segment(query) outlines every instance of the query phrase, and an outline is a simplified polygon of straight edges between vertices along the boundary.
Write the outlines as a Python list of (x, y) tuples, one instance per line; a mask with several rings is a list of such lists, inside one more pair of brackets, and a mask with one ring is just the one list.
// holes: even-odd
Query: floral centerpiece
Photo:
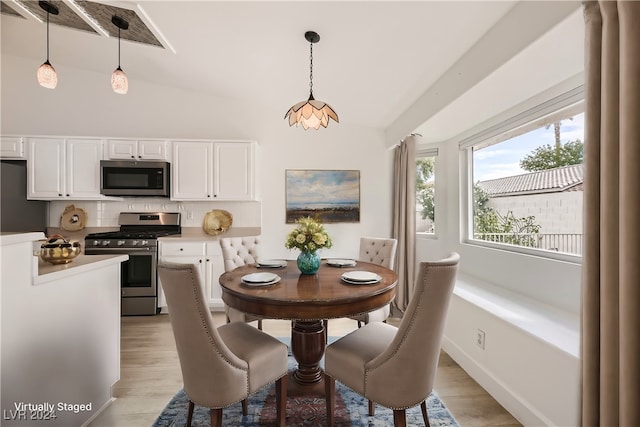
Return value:
[(288, 234), (285, 244), (285, 247), (289, 249), (299, 249), (301, 252), (297, 259), (298, 267), (303, 274), (315, 274), (319, 268), (320, 262), (320, 258), (316, 251), (325, 248), (330, 248), (332, 245), (332, 241), (322, 224), (318, 221), (310, 217), (302, 217), (297, 220), (297, 227)]

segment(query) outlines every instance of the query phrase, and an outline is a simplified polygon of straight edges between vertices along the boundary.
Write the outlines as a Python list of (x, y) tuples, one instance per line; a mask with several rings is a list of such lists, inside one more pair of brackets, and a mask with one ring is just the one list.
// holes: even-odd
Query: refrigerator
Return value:
[(2, 160), (0, 163), (0, 232), (4, 233), (11, 232), (21, 232), (46, 231), (48, 215), (48, 201), (43, 201), (27, 200), (27, 172), (26, 161), (16, 160)]

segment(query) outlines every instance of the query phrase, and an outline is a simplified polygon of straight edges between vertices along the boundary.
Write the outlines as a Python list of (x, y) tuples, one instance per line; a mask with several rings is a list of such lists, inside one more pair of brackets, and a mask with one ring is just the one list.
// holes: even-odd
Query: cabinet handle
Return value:
[(180, 252), (181, 251), (185, 250), (183, 248), (179, 248)]
[(143, 156), (139, 155), (138, 158), (141, 159), (142, 157)]
[(210, 198), (211, 196), (212, 195), (208, 195), (206, 196)]
[(64, 195), (60, 193), (57, 195), (61, 197)]
[(67, 197), (70, 197), (70, 194), (66, 194)]
[(199, 263), (202, 263), (202, 259), (201, 260), (200, 258)]
[(211, 261), (209, 260), (211, 259), (206, 259), (207, 262)]
[(135, 156), (133, 155), (130, 157), (133, 159), (135, 159)]

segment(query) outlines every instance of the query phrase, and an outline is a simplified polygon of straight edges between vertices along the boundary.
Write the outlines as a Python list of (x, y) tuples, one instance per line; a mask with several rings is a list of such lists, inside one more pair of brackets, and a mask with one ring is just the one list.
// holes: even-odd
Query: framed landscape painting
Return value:
[(308, 216), (319, 219), (322, 223), (341, 222), (360, 222), (360, 171), (356, 170), (286, 170), (286, 223), (294, 223), (298, 218)]

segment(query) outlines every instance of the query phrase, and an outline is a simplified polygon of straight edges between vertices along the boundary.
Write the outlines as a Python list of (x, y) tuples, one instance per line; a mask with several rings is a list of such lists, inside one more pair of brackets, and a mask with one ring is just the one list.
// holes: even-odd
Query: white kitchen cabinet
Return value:
[(27, 198), (43, 200), (67, 199), (86, 200), (102, 200), (106, 198), (100, 194), (100, 173), (99, 164), (103, 154), (103, 142), (99, 139), (88, 139), (70, 138), (66, 139), (50, 138), (29, 138), (28, 143), (28, 158), (27, 162), (28, 178), (28, 187)]
[(149, 140), (127, 139), (108, 139), (106, 146), (106, 151), (105, 158), (110, 159), (125, 159), (148, 160), (167, 160), (167, 141), (163, 140)]
[(233, 142), (203, 141), (173, 141), (172, 187), (172, 200), (201, 200), (240, 201), (255, 200), (255, 143), (244, 141)]
[(213, 143), (200, 141), (173, 141), (173, 158), (171, 175), (172, 185), (171, 190), (172, 194), (171, 198), (175, 200), (213, 200)]
[[(210, 309), (215, 310), (224, 310), (224, 305), (219, 280), (220, 275), (224, 273), (224, 265), (220, 246), (218, 241), (205, 242), (201, 241), (192, 241), (184, 240), (167, 242), (160, 240), (160, 253), (159, 257), (160, 261), (171, 262), (183, 264), (193, 264), (197, 266), (204, 285), (204, 292)], [(167, 304), (165, 299), (161, 281), (159, 279), (158, 294), (158, 304), (162, 312), (167, 312)]]
[(220, 142), (214, 144), (214, 194), (217, 199), (222, 200), (254, 200), (254, 144), (247, 142)]
[(24, 139), (21, 137), (16, 137), (2, 136), (0, 139), (0, 159), (25, 159), (26, 157), (24, 147)]

